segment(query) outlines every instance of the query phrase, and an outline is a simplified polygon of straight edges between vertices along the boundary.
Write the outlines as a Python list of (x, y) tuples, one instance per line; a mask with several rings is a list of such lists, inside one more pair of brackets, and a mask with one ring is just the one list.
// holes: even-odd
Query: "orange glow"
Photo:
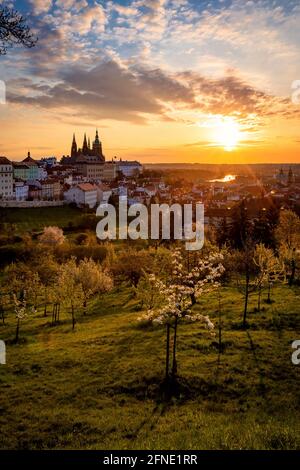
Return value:
[(242, 137), (240, 127), (238, 123), (234, 119), (230, 118), (223, 118), (220, 123), (217, 127), (215, 131), (215, 140), (217, 144), (224, 148), (228, 153), (236, 149)]

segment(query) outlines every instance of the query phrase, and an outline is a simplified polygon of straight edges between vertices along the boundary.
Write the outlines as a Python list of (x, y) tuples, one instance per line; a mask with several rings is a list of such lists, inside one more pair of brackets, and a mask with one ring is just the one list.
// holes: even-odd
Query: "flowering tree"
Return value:
[(27, 294), (27, 299), (28, 301), (32, 306), (35, 311), (37, 308), (38, 300), (38, 296), (40, 292), (41, 288), (41, 284), (39, 274), (34, 272), (31, 272), (31, 276), (27, 278), (26, 285), (25, 283), (25, 287)]
[(276, 228), (275, 235), (280, 256), (284, 263), (286, 268), (286, 273), (289, 278), (289, 285), (291, 286), (294, 284), (296, 273), (300, 260), (300, 218), (292, 210), (283, 210), (280, 215), (278, 227)]
[(58, 227), (54, 226), (48, 226), (50, 227), (45, 227), (42, 234), (39, 238), (39, 242), (45, 245), (51, 246), (54, 247), (63, 243), (64, 243), (65, 239), (62, 229)]
[(266, 248), (264, 244), (258, 244), (255, 249), (253, 258), (255, 266), (258, 268), (258, 273), (256, 278), (258, 294), (258, 304), (257, 309), (259, 313), (261, 309), (261, 297), (262, 291), (265, 286), (268, 286), (268, 298), (269, 304), (271, 301), (271, 286), (274, 281), (277, 280), (282, 272), (282, 269), (280, 265), (279, 260), (275, 257), (272, 249)]
[(67, 263), (63, 264), (60, 268), (58, 278), (58, 294), (62, 300), (62, 302), (70, 307), (72, 319), (72, 323), (73, 331), (75, 328), (76, 321), (75, 314), (75, 309), (82, 305), (83, 299), (83, 293), (81, 285), (77, 282), (78, 280), (78, 268), (75, 258), (71, 258)]
[(17, 343), (19, 339), (20, 324), (22, 320), (26, 318), (27, 314), (27, 304), (26, 300), (25, 293), (24, 294), (19, 300), (18, 298), (14, 293), (13, 296), (13, 300), (17, 323), (16, 330), (15, 342)]
[(81, 287), (83, 296), (84, 315), (86, 315), (88, 299), (98, 293), (101, 294), (110, 291), (113, 287), (113, 280), (110, 275), (106, 272), (102, 270), (101, 266), (91, 259), (85, 259), (80, 261), (77, 271), (77, 279), (78, 283)]
[[(213, 330), (214, 326), (208, 316), (196, 313), (191, 310), (193, 303), (193, 296), (197, 299), (219, 286), (218, 281), (225, 269), (221, 263), (222, 259), (222, 255), (215, 253), (198, 260), (198, 264), (189, 272), (184, 266), (184, 259), (181, 252), (178, 248), (173, 254), (172, 269), (171, 277), (169, 282), (159, 280), (152, 277), (152, 281), (162, 299), (162, 303), (160, 307), (155, 309), (149, 309), (147, 313), (140, 318), (140, 321), (145, 321), (160, 325), (166, 326), (166, 367), (165, 374), (167, 384), (170, 379), (170, 356), (172, 355), (171, 377), (175, 380), (177, 372), (177, 361), (176, 357), (177, 349), (177, 342), (178, 324), (184, 321), (189, 322), (202, 322), (208, 330)], [(170, 351), (171, 343), (171, 329), (173, 329), (173, 342), (172, 353)]]

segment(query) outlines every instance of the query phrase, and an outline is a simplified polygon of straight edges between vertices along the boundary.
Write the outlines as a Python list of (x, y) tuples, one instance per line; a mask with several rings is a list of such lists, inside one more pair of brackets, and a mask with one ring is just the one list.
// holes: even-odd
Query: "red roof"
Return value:
[(96, 190), (97, 188), (97, 187), (89, 183), (82, 183), (77, 186), (78, 188), (85, 192), (92, 191)]

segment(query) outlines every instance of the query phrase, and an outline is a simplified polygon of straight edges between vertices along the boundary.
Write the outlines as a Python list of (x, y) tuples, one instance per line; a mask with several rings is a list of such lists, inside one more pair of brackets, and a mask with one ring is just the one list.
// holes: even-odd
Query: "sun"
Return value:
[(226, 151), (230, 152), (236, 149), (241, 139), (241, 132), (239, 124), (235, 120), (231, 118), (225, 118), (217, 125), (215, 132), (215, 141), (219, 146), (223, 147)]

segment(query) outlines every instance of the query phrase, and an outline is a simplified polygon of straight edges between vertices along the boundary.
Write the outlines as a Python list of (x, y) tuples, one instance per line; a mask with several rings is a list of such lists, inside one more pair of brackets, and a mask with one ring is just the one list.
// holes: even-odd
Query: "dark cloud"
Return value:
[(124, 120), (139, 123), (145, 122), (144, 114), (161, 115), (165, 117), (165, 107), (163, 102), (176, 102), (180, 101), (186, 104), (194, 100), (193, 92), (177, 80), (164, 74), (161, 70), (125, 69), (116, 62), (111, 60), (100, 64), (90, 70), (84, 70), (79, 67), (74, 67), (61, 74), (61, 82), (53, 86), (42, 84), (32, 84), (32, 91), (37, 92), (36, 96), (20, 96), (10, 93), (8, 99), (13, 102), (40, 106), (44, 108), (69, 108), (77, 110), (78, 115), (100, 119), (109, 119)]
[[(158, 116), (163, 120), (170, 120), (168, 104), (172, 104), (173, 108), (195, 110), (205, 113), (228, 115), (234, 115), (238, 120), (246, 119), (251, 115), (257, 115), (263, 118), (280, 115), (287, 118), (299, 116), (300, 110), (292, 106), (290, 100), (271, 96), (251, 86), (238, 77), (233, 75), (228, 76), (218, 79), (211, 79), (192, 72), (169, 74), (158, 68), (152, 69), (138, 66), (126, 67), (113, 60), (101, 62), (90, 69), (78, 66), (72, 66), (66, 71), (61, 71), (55, 85), (48, 84), (45, 80), (37, 84), (31, 83), (31, 93), (24, 93), (24, 82), (23, 93), (8, 92), (8, 98), (10, 102), (21, 103), (59, 111), (69, 110), (73, 117), (98, 120), (109, 119), (145, 124), (149, 116)], [(26, 91), (30, 88), (27, 79), (26, 84)]]

